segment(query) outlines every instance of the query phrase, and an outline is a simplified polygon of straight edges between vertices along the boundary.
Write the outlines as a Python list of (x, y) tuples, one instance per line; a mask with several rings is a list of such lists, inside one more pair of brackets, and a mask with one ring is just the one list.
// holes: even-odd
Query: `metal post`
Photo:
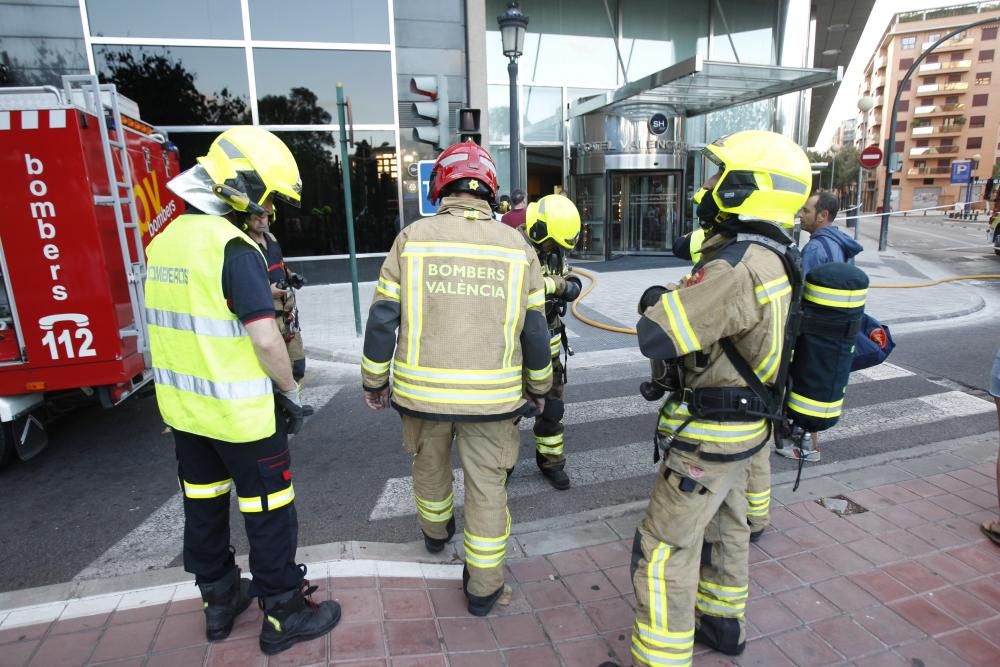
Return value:
[(894, 161), (894, 152), (896, 132), (896, 124), (900, 99), (905, 85), (925, 58), (940, 45), (955, 35), (981, 25), (999, 22), (1000, 18), (994, 17), (973, 22), (960, 27), (946, 34), (919, 55), (911, 65), (904, 76), (898, 83), (889, 120), (889, 133), (885, 151), (885, 178), (883, 194), (883, 210), (878, 247), (879, 251), (885, 251), (887, 247), (888, 231), (890, 212), (891, 186), (892, 179), (891, 168)]
[(510, 192), (519, 188), (519, 114), (517, 84), (518, 70), (517, 59), (511, 56), (508, 65), (510, 97)]
[(855, 215), (858, 216), (855, 221), (854, 234), (854, 240), (860, 240), (860, 217), (862, 210), (863, 195), (862, 191), (863, 183), (863, 173), (864, 169), (860, 163), (861, 153), (863, 153), (867, 139), (867, 112), (864, 112), (862, 131), (861, 149), (858, 152), (858, 166), (857, 205)]
[(343, 84), (338, 81), (336, 89), (338, 113), (341, 168), (344, 193), (345, 215), (351, 276), (355, 326), (357, 337), (362, 335), (357, 263), (355, 247), (354, 222), (349, 159), (347, 149), (347, 135), (345, 110), (346, 104), (344, 97)]

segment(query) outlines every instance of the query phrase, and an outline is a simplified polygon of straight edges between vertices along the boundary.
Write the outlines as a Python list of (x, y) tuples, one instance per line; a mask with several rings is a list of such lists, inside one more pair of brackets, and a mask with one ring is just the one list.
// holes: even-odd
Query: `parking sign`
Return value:
[(969, 182), (972, 170), (972, 164), (971, 160), (961, 160), (951, 162), (951, 177), (950, 182), (953, 184), (966, 184)]
[(419, 211), (421, 216), (431, 216), (436, 214), (438, 206), (430, 201), (431, 174), (435, 161), (431, 160), (423, 160), (418, 162), (419, 176)]

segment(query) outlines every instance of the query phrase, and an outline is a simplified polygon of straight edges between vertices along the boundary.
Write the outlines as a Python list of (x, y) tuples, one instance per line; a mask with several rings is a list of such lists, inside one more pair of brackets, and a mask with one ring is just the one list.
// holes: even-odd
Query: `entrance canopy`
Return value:
[(731, 107), (837, 82), (840, 77), (840, 70), (785, 67), (774, 65), (757, 65), (710, 61), (696, 56), (628, 84), (614, 91), (582, 99), (572, 104), (569, 110), (570, 117), (578, 117), (598, 110), (611, 111), (628, 116), (639, 116), (662, 111), (665, 105), (674, 107), (677, 113), (692, 117)]

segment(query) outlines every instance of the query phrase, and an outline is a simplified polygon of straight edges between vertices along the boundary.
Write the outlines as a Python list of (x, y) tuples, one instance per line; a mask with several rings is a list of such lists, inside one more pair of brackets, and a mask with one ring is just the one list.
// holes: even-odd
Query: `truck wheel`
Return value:
[(13, 431), (10, 423), (5, 422), (0, 424), (0, 468), (11, 462), (15, 456), (15, 449)]

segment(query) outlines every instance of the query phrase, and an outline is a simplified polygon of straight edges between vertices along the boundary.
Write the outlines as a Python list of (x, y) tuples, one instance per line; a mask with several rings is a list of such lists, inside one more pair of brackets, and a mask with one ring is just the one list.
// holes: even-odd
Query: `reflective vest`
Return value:
[(258, 361), (246, 329), (229, 308), (222, 290), (222, 272), (225, 247), (233, 239), (243, 240), (259, 252), (258, 246), (245, 234), (223, 218), (204, 215), (182, 215), (152, 241), (147, 249), (146, 310), (157, 401), (164, 422), (178, 430), (233, 443), (256, 441), (275, 433), (274, 402), (271, 381)]

